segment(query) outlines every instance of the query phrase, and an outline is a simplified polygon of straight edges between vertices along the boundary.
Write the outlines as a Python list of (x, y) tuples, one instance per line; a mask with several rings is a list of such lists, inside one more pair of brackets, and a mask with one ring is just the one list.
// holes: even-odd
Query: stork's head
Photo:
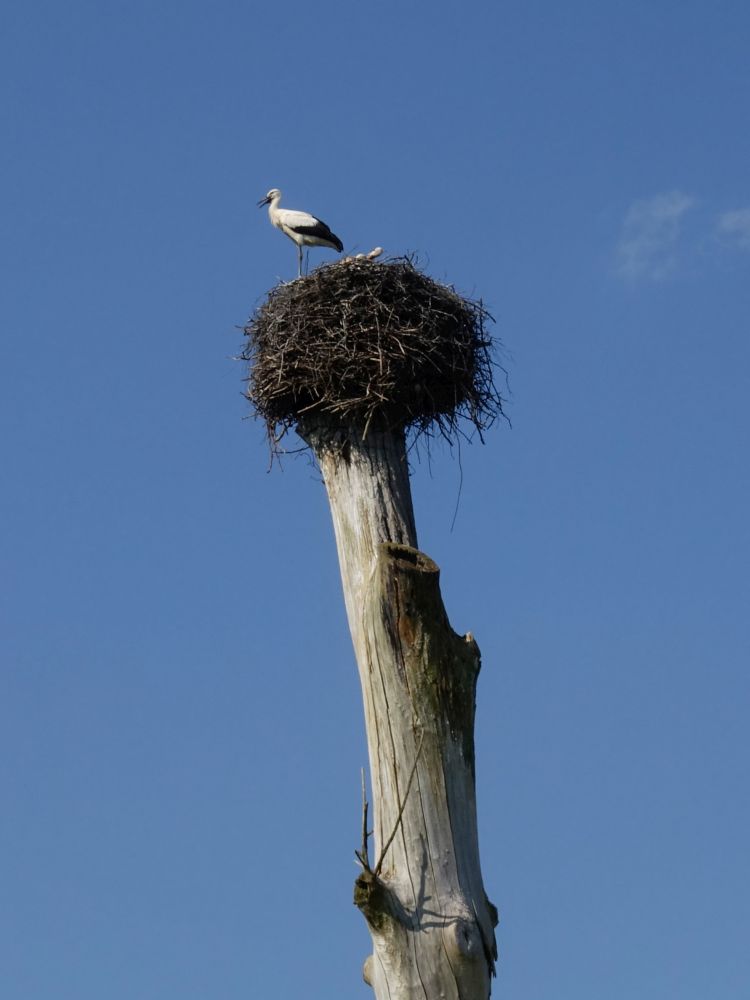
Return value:
[(266, 196), (257, 203), (259, 208), (261, 207), (272, 202), (272, 201), (280, 199), (281, 193), (279, 189), (274, 188), (269, 190)]

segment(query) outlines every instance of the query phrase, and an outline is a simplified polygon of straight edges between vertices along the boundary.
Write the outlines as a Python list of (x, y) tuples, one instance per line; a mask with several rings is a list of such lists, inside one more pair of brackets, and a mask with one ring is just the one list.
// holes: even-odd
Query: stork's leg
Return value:
[(302, 246), (298, 244), (298, 277), (302, 278), (302, 257), (303, 253)]

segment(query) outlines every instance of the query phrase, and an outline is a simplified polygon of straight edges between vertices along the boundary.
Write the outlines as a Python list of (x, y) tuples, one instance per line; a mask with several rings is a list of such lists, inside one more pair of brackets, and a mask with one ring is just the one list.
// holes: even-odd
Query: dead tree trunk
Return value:
[(355, 902), (368, 922), (373, 941), (373, 955), (365, 961), (364, 975), (379, 1000), (485, 1000), (490, 992), (490, 977), (494, 971), (496, 911), (484, 892), (479, 861), (475, 796), (473, 731), (476, 682), (480, 664), (479, 650), (471, 635), (459, 636), (451, 630), (440, 596), (438, 567), (417, 546), (403, 433), (371, 432), (364, 441), (354, 435), (344, 440), (323, 425), (312, 425), (303, 432), (317, 455), (330, 501), (348, 617), (363, 691), (374, 807), (374, 857), (369, 858), (366, 835), (360, 857), (364, 868), (355, 885)]
[(368, 923), (374, 946), (363, 971), (378, 1000), (487, 1000), (494, 968), (496, 911), (484, 893), (478, 851), (473, 740), (475, 692), (481, 657), (472, 636), (453, 633), (441, 601), (438, 567), (418, 549), (406, 459), (405, 434), (435, 431), (454, 439), (460, 420), (466, 420), (481, 434), (504, 410), (493, 380), (494, 367), (485, 308), (422, 274), (409, 260), (377, 261), (350, 258), (273, 289), (247, 327), (248, 346), (243, 356), (251, 362), (248, 397), (266, 424), (273, 449), (286, 431), (296, 428), (316, 454), (330, 499), (347, 611), (363, 690), (374, 810), (374, 845), (370, 856), (366, 804), (355, 901)]

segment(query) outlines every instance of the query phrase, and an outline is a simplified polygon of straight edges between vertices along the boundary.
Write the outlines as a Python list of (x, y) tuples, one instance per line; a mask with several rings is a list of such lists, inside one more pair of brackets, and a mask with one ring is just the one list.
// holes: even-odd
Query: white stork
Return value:
[(302, 277), (302, 262), (303, 246), (325, 246), (340, 252), (344, 249), (342, 242), (329, 228), (326, 224), (311, 214), (301, 211), (282, 209), (278, 206), (282, 195), (280, 190), (274, 188), (269, 191), (265, 197), (258, 202), (258, 207), (269, 204), (268, 212), (271, 223), (278, 228), (298, 245), (298, 256), (299, 277)]

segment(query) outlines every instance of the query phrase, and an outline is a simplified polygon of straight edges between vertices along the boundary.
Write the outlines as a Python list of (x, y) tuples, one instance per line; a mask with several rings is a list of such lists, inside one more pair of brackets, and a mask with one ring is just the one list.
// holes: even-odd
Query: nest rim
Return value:
[(404, 433), (412, 446), (439, 437), (451, 445), (483, 435), (500, 418), (509, 422), (504, 407), (508, 401), (498, 388), (496, 374), (500, 373), (508, 392), (508, 372), (498, 358), (503, 346), (487, 329), (495, 320), (482, 300), (463, 296), (451, 285), (440, 283), (423, 271), (415, 254), (377, 260), (354, 256), (315, 268), (310, 274), (273, 287), (242, 328), (247, 341), (238, 359), (248, 363), (246, 396), (256, 417), (264, 422), (272, 457), (286, 452), (281, 443), (291, 429), (299, 434), (308, 450), (306, 431), (324, 428), (339, 439), (365, 438), (376, 430)]

